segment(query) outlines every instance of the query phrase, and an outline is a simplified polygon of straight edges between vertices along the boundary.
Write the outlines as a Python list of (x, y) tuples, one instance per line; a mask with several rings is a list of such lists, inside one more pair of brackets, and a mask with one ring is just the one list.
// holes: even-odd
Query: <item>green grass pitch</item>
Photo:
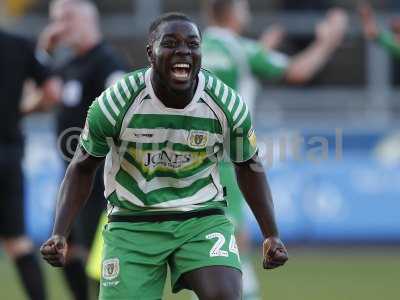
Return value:
[[(268, 271), (262, 271), (257, 254), (253, 256), (262, 287), (263, 299), (306, 300), (374, 300), (378, 299), (387, 300), (399, 299), (400, 289), (400, 248), (385, 249), (353, 247), (349, 249), (344, 248), (290, 249), (290, 259), (287, 266), (278, 270)], [(0, 258), (0, 283), (1, 299), (14, 300), (25, 300), (16, 274), (9, 261), (3, 254)], [(60, 271), (46, 266), (46, 276), (49, 292), (49, 299), (66, 300), (72, 299), (65, 287)], [(190, 300), (189, 292), (185, 292), (172, 296), (169, 291), (169, 282), (167, 285), (164, 300)]]

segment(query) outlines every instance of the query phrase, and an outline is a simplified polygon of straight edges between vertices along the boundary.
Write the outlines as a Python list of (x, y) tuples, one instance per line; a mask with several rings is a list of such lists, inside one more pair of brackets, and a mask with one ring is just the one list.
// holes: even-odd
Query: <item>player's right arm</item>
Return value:
[(68, 167), (59, 192), (57, 203), (55, 220), (52, 235), (42, 246), (40, 250), (44, 259), (53, 266), (63, 266), (65, 263), (65, 259), (67, 251), (67, 245), (66, 241), (70, 231), (72, 223), (90, 195), (93, 180), (97, 169), (103, 161), (109, 150), (110, 139), (114, 136), (114, 124), (110, 122), (110, 116), (106, 106), (97, 99), (89, 109), (87, 120), (83, 131), (80, 138), (80, 144), (71, 162)]
[(92, 184), (97, 169), (104, 160), (90, 155), (83, 149), (79, 146), (67, 170), (61, 186), (57, 202), (56, 215), (52, 236), (42, 246), (40, 250), (45, 260), (52, 265), (57, 267), (64, 266), (67, 249), (67, 245), (66, 241), (70, 231), (72, 223), (80, 210), (84, 205), (91, 192)]

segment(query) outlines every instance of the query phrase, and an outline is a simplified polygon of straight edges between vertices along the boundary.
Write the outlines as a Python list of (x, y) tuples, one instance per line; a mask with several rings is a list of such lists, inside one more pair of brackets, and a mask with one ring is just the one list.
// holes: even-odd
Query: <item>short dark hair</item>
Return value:
[(185, 14), (178, 12), (170, 12), (161, 15), (154, 20), (151, 24), (149, 28), (148, 36), (148, 40), (149, 44), (153, 43), (156, 38), (156, 33), (159, 26), (167, 22), (172, 21), (178, 21), (180, 20), (189, 22), (195, 25), (199, 32), (201, 38), (201, 32), (197, 24), (189, 17)]

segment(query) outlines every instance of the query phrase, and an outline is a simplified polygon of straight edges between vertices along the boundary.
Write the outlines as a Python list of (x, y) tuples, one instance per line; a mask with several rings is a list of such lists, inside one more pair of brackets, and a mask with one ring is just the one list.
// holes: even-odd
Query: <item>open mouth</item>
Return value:
[(171, 72), (173, 79), (177, 80), (178, 81), (186, 81), (190, 79), (190, 70), (191, 68), (189, 64), (185, 63), (177, 63), (172, 66), (172, 70)]

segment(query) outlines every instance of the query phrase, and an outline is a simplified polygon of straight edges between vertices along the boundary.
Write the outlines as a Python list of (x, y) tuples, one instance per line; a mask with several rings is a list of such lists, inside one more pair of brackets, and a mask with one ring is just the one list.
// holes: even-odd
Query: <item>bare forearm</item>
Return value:
[(264, 237), (279, 236), (274, 214), (274, 207), (271, 192), (264, 172), (262, 166), (259, 162), (254, 161), (250, 164), (242, 165), (236, 165), (236, 173), (239, 185), (240, 188), (255, 217), (264, 236)]
[(72, 164), (67, 170), (66, 175), (61, 186), (57, 203), (56, 216), (53, 231), (53, 235), (68, 236), (73, 222), (78, 213), (85, 203), (90, 194), (92, 187), (92, 183), (95, 172), (87, 171), (76, 165)]
[(324, 66), (331, 55), (334, 51), (335, 47), (329, 45), (318, 41), (314, 41), (310, 46), (300, 53), (293, 57), (288, 69), (286, 73), (286, 80), (290, 83), (298, 84), (305, 83), (312, 79), (317, 72)]

